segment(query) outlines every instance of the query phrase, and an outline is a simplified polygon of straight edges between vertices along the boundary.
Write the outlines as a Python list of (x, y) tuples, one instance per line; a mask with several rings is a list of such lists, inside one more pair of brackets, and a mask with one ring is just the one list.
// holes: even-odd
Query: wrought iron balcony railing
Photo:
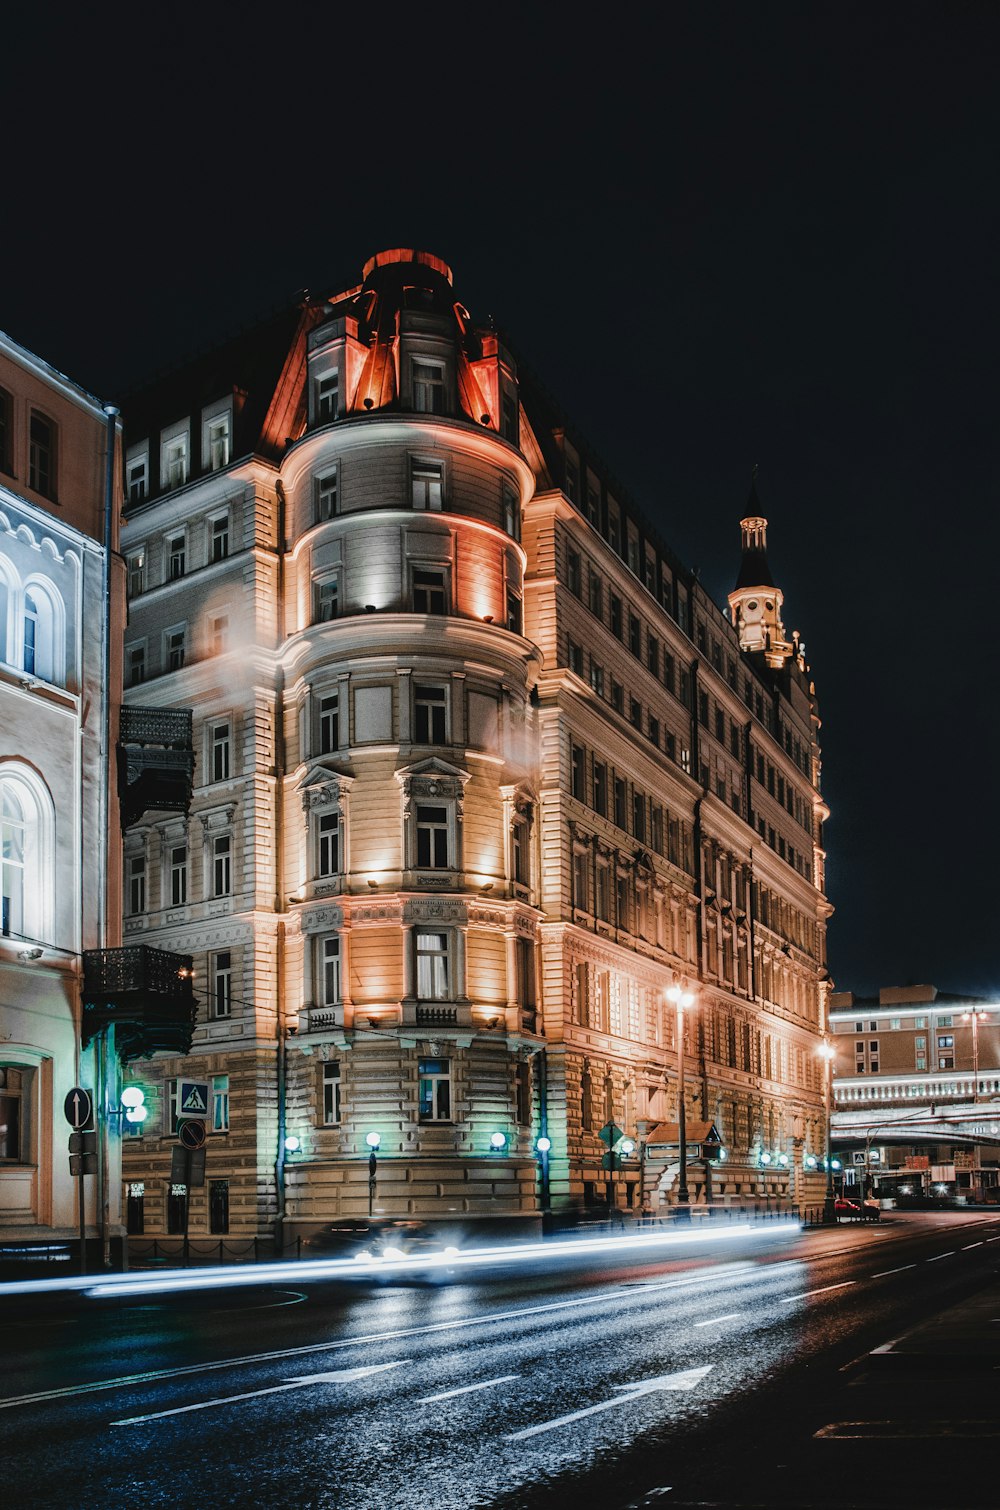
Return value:
[(129, 828), (146, 810), (189, 811), (192, 793), (195, 758), (193, 746), (193, 717), (191, 709), (169, 709), (123, 706), (121, 710), (119, 756), (119, 789), (123, 828)]
[(83, 951), (83, 993), (82, 1042), (85, 1047), (102, 1030), (113, 1027), (116, 1053), (123, 1062), (161, 1052), (188, 1054), (196, 1022), (196, 1004), (192, 984), (192, 957), (141, 945), (124, 948)]

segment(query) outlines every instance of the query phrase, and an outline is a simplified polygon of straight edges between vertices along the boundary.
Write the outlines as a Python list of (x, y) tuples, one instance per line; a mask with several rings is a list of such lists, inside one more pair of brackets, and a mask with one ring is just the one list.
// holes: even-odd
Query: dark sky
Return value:
[(0, 264), (0, 327), (106, 398), (309, 288), (317, 293), (358, 280), (363, 259), (383, 246), (418, 245), (446, 257), (474, 319), (492, 314), (681, 555), (722, 602), (738, 570), (739, 527), (754, 462), (788, 628), (801, 629), (820, 695), (831, 900), (830, 967), (840, 990), (913, 982), (1000, 996), (995, 918), (1000, 850), (996, 631), (998, 242), (1000, 10), (991, 4), (706, 4), (490, 7), (471, 31), (472, 6), (342, 7), (157, 6), (33, 13), (4, 43), (5, 156)]

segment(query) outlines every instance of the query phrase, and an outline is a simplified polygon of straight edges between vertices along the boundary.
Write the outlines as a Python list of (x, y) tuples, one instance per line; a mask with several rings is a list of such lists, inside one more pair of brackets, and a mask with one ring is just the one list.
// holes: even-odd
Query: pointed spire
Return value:
[(767, 561), (766, 546), (767, 521), (761, 512), (757, 489), (757, 465), (752, 470), (751, 487), (746, 516), (741, 520), (742, 554), (737, 581), (729, 597), (731, 615), (739, 633), (742, 648), (749, 651), (762, 651), (771, 665), (781, 666), (791, 652), (791, 646), (786, 644), (781, 619), (783, 596), (775, 584)]

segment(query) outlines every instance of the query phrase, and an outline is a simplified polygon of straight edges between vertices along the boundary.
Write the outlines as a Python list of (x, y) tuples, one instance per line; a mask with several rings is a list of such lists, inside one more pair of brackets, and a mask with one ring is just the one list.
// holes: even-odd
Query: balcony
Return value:
[(121, 710), (120, 735), (118, 750), (119, 786), (123, 828), (129, 828), (148, 810), (189, 812), (191, 802), (195, 759), (193, 747), (192, 714), (191, 709), (166, 709), (123, 706)]
[(83, 951), (83, 1008), (81, 1037), (84, 1048), (100, 1031), (113, 1026), (116, 1055), (123, 1063), (159, 1052), (186, 1054), (190, 1051), (197, 1013), (192, 983), (192, 957), (145, 946)]

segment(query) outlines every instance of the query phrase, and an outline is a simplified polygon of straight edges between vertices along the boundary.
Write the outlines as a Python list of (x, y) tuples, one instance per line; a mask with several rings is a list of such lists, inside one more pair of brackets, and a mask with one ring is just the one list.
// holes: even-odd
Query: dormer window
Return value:
[(128, 503), (140, 503), (146, 498), (149, 486), (148, 469), (148, 448), (144, 445), (140, 448), (130, 449), (126, 462), (126, 491)]
[(29, 486), (38, 493), (50, 499), (55, 499), (56, 429), (54, 424), (37, 411), (31, 410), (29, 436)]
[(414, 408), (418, 413), (443, 414), (445, 410), (445, 374), (443, 364), (416, 358), (413, 363), (412, 374)]
[(228, 466), (231, 456), (231, 417), (228, 413), (209, 420), (207, 426), (207, 458), (211, 472), (220, 470)]
[(318, 379), (316, 385), (316, 420), (320, 425), (337, 419), (339, 411), (339, 371), (332, 370), (322, 374)]
[(184, 485), (188, 481), (190, 462), (190, 440), (188, 427), (185, 423), (162, 433), (161, 441), (161, 486), (166, 489), (173, 489)]

